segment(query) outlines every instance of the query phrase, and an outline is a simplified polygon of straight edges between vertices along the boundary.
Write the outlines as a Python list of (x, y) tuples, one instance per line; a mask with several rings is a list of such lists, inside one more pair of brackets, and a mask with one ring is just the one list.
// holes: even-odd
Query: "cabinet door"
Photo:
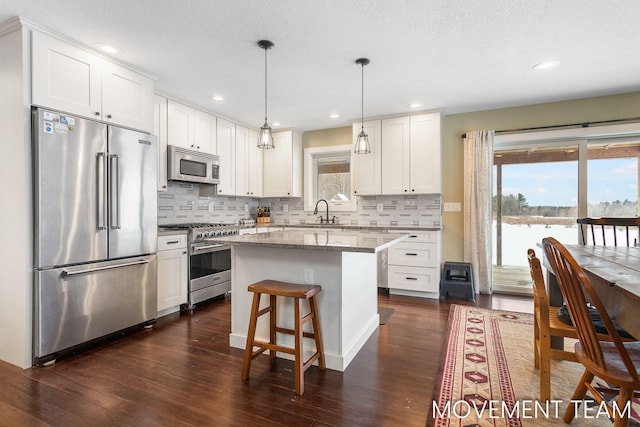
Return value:
[(217, 132), (216, 117), (212, 115), (196, 110), (194, 110), (194, 120), (193, 118), (194, 126), (194, 149), (212, 154), (216, 154), (217, 146), (216, 142), (217, 138)]
[(188, 277), (187, 262), (187, 248), (159, 251), (157, 254), (158, 284), (158, 311), (177, 306), (187, 303), (187, 281)]
[[(364, 122), (364, 129), (369, 138), (371, 153), (367, 154), (356, 154), (352, 152), (353, 178), (354, 195), (376, 195), (381, 194), (381, 148), (380, 144), (381, 122), (377, 120)], [(355, 143), (356, 138), (362, 127), (361, 123), (353, 124), (353, 136), (352, 143)]]
[(121, 66), (104, 61), (102, 72), (102, 119), (111, 123), (147, 132), (151, 132), (153, 128), (153, 80)]
[(168, 99), (168, 144), (178, 146), (189, 149), (195, 149), (194, 140), (194, 120), (195, 110), (182, 104)]
[(157, 182), (158, 191), (167, 191), (167, 99), (161, 96), (154, 95), (153, 110), (153, 117), (154, 121), (153, 132), (157, 137), (158, 143), (157, 147), (158, 149), (158, 184)]
[(274, 132), (273, 134), (275, 149), (263, 150), (264, 161), (263, 178), (263, 195), (266, 197), (285, 197), (292, 196), (292, 145), (293, 143), (291, 130), (290, 131)]
[(410, 173), (411, 192), (423, 194), (430, 193), (441, 193), (441, 126), (439, 113), (433, 113), (414, 116), (411, 116)]
[(217, 153), (220, 163), (220, 182), (218, 185), (218, 194), (223, 195), (235, 195), (235, 124), (231, 122), (222, 119), (218, 119), (217, 124)]
[(410, 172), (409, 168), (410, 160), (409, 144), (410, 130), (410, 122), (409, 117), (397, 117), (399, 118), (385, 119), (381, 121), (381, 168), (382, 172), (381, 181), (382, 194), (403, 194), (409, 192), (410, 178)]
[(37, 105), (100, 120), (102, 111), (101, 88), (102, 59), (95, 55), (59, 40), (35, 31), (32, 34), (32, 103)]
[(250, 196), (249, 179), (249, 171), (248, 144), (249, 132), (247, 128), (237, 125), (236, 124), (235, 135), (235, 187), (236, 195), (241, 196)]
[(258, 132), (255, 130), (249, 130), (247, 144), (248, 163), (247, 170), (249, 182), (249, 191), (251, 196), (258, 197), (263, 197), (263, 152), (264, 150), (257, 148)]

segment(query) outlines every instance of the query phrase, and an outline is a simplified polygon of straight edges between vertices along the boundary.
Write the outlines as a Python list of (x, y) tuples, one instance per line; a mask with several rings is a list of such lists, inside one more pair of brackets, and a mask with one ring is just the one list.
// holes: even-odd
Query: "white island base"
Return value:
[[(350, 252), (337, 250), (280, 248), (232, 244), (232, 299), (230, 346), (245, 349), (253, 293), (247, 291), (248, 285), (266, 279), (271, 279), (295, 283), (311, 283), (321, 285), (323, 290), (317, 296), (327, 369), (344, 371), (379, 324), (377, 297), (377, 257), (375, 252)], [(293, 299), (278, 297), (278, 325), (293, 329)], [(268, 342), (268, 315), (259, 318), (255, 337)], [(305, 361), (315, 350), (313, 340), (304, 338)], [(293, 346), (293, 337), (278, 333), (278, 343)], [(262, 296), (261, 307), (267, 305), (268, 296)], [(292, 355), (278, 353), (279, 357), (293, 359)], [(307, 304), (303, 303), (304, 314), (308, 312)], [(310, 332), (310, 322), (304, 326)]]

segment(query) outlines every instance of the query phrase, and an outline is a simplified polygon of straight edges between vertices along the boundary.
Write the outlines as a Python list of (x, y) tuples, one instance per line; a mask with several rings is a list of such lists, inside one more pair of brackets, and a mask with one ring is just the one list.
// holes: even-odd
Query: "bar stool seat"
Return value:
[[(271, 361), (275, 361), (277, 352), (282, 352), (294, 355), (295, 373), (295, 393), (302, 396), (304, 389), (304, 373), (317, 359), (320, 370), (326, 369), (316, 296), (321, 290), (321, 286), (290, 283), (273, 280), (264, 280), (248, 286), (248, 291), (254, 293), (247, 336), (242, 372), (241, 376), (242, 380), (248, 380), (252, 360), (267, 350), (269, 351)], [(277, 326), (277, 296), (294, 298), (294, 330)], [(256, 340), (255, 335), (258, 317), (270, 313), (269, 342)], [(305, 362), (303, 358), (303, 337), (315, 339), (316, 352)], [(294, 336), (294, 348), (277, 344), (277, 333), (289, 334)], [(269, 305), (260, 310), (260, 299), (262, 294), (269, 295)], [(310, 313), (302, 316), (302, 300), (309, 300)], [(313, 332), (304, 332), (302, 328), (308, 321), (312, 322)], [(258, 347), (256, 351), (252, 349)]]

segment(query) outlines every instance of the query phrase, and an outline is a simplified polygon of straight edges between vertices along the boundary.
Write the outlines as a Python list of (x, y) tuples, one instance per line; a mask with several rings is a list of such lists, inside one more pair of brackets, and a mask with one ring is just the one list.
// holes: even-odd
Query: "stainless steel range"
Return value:
[(189, 309), (193, 308), (196, 304), (229, 292), (231, 288), (231, 261), (230, 246), (226, 244), (210, 244), (203, 241), (208, 238), (238, 234), (238, 225), (222, 224), (194, 223), (190, 224), (162, 225), (163, 229), (188, 229), (189, 276), (188, 280), (189, 286), (188, 292), (189, 296), (188, 303)]

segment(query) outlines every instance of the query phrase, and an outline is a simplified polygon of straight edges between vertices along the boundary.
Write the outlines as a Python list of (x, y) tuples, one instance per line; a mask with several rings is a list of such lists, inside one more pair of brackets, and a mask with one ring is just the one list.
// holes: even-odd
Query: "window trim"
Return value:
[(349, 158), (350, 164), (350, 182), (351, 194), (349, 195), (350, 203), (338, 202), (329, 202), (330, 210), (336, 212), (350, 212), (357, 211), (357, 201), (353, 189), (353, 164), (351, 161), (351, 152), (352, 146), (350, 145), (338, 145), (304, 148), (304, 211), (313, 211), (316, 205), (315, 194), (315, 177), (317, 168), (314, 161), (314, 157), (318, 155), (326, 156), (337, 155), (344, 155)]

